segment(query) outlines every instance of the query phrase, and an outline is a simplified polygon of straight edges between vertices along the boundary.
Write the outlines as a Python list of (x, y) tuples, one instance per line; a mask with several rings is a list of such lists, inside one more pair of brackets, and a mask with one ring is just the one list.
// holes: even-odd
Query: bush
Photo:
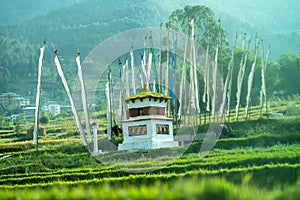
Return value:
[(40, 123), (44, 124), (48, 124), (50, 120), (49, 116), (45, 114), (41, 116), (40, 119)]

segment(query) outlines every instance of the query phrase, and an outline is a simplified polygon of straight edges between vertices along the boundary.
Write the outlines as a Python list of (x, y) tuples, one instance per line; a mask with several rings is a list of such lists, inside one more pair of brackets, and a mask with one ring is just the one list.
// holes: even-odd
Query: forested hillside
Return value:
[(125, 0), (112, 1), (96, 0), (70, 0), (61, 2), (54, 0), (45, 2), (33, 1), (6, 1), (1, 1), (1, 13), (0, 18), (2, 22), (0, 29), (0, 74), (1, 80), (0, 92), (14, 92), (26, 95), (36, 87), (36, 76), (39, 48), (45, 38), (47, 43), (43, 73), (43, 90), (54, 100), (60, 100), (64, 92), (57, 75), (53, 60), (53, 52), (57, 48), (68, 80), (73, 81), (76, 75), (75, 58), (78, 47), (83, 58), (98, 44), (105, 39), (119, 32), (135, 28), (152, 26), (159, 27), (160, 22), (166, 23), (171, 13), (177, 9), (183, 9), (186, 4), (194, 5), (203, 3), (209, 6), (215, 13), (215, 19), (221, 18), (222, 25), (227, 33), (227, 38), (230, 42), (230, 46), (233, 46), (233, 40), (237, 31), (239, 35), (238, 45), (241, 45), (243, 32), (247, 32), (252, 39), (257, 31), (260, 39), (264, 39), (266, 46), (271, 45), (272, 49), (271, 59), (275, 60), (283, 53), (299, 53), (300, 39), (299, 26), (299, 11), (299, 5), (296, 0), (290, 1), (283, 4), (281, 0), (272, 1), (272, 6), (258, 0), (247, 2), (237, 0), (231, 1), (198, 1), (194, 0), (184, 1), (174, 1), (168, 0), (164, 1), (152, 0), (145, 1)]
[(49, 0), (45, 1), (35, 0), (1, 0), (0, 3), (0, 17), (1, 21), (0, 22), (1, 24), (18, 23), (19, 20), (30, 19), (36, 17), (40, 15), (44, 15), (54, 10), (61, 9), (59, 8), (71, 6), (72, 4), (84, 1), (85, 0)]

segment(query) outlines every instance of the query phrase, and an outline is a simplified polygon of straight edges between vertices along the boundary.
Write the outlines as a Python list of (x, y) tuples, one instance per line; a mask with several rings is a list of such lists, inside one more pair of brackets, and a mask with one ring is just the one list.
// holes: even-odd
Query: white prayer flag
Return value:
[(69, 98), (72, 110), (72, 112), (74, 116), (77, 127), (79, 130), (81, 139), (85, 146), (87, 145), (86, 137), (85, 137), (82, 125), (79, 118), (78, 114), (76, 110), (75, 105), (70, 92), (68, 85), (66, 80), (62, 69), (58, 58), (57, 55), (56, 55), (54, 59), (55, 65), (57, 66), (57, 70), (59, 75), (60, 76), (65, 89)]
[(38, 128), (39, 112), (40, 100), (41, 82), (42, 71), (43, 59), (44, 55), (45, 45), (41, 48), (40, 49), (40, 53), (38, 69), (38, 79), (37, 88), (36, 101), (35, 118), (35, 122), (33, 134), (33, 144), (35, 144), (36, 145), (38, 141)]

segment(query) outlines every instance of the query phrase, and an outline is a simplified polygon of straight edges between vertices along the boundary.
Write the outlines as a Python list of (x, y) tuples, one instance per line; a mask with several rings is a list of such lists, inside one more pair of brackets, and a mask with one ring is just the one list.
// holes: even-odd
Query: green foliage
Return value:
[[(35, 149), (31, 140), (20, 142), (16, 136), (21, 130), (0, 132), (0, 199), (29, 199), (33, 198), (50, 199), (142, 199), (146, 198), (153, 199), (293, 199), (299, 196), (300, 153), (299, 145), (300, 139), (299, 108), (299, 97), (292, 104), (288, 104), (289, 99), (282, 99), (272, 104), (271, 109), (283, 111), (288, 117), (267, 120), (263, 119), (229, 124), (238, 138), (220, 139), (207, 157), (203, 158), (198, 154), (202, 141), (193, 143), (183, 156), (175, 160), (167, 156), (161, 158), (161, 152), (182, 152), (183, 147), (145, 151), (142, 159), (134, 152), (125, 152), (119, 156), (113, 153), (100, 155), (112, 161), (111, 167), (101, 164), (95, 157), (91, 157), (80, 141), (73, 122), (62, 115), (46, 126), (48, 135), (39, 139), (39, 156), (35, 157)], [(161, 17), (159, 8), (146, 2), (141, 4), (129, 3), (125, 1), (118, 2), (114, 12), (110, 9), (102, 9), (106, 6), (111, 6), (111, 2), (91, 0), (94, 4), (80, 3), (70, 9), (66, 8), (47, 16), (21, 24), (1, 27), (3, 33), (0, 37), (2, 53), (8, 51), (1, 58), (0, 76), (1, 92), (16, 88), (22, 90), (17, 84), (24, 85), (28, 83), (28, 88), (37, 84), (33, 81), (38, 51), (38, 46), (30, 44), (37, 43), (48, 34), (55, 40), (55, 47), (61, 49), (68, 78), (72, 79), (75, 75), (73, 52), (77, 50), (79, 39), (83, 46), (79, 47), (83, 52), (87, 52), (105, 38), (117, 32), (156, 23)], [(290, 53), (267, 66), (267, 87), (270, 96), (274, 90), (282, 91), (283, 96), (297, 93), (298, 55)], [(49, 45), (46, 49), (44, 81), (45, 90), (55, 96), (63, 97), (64, 91), (56, 74)], [(213, 16), (213, 12), (197, 13), (207, 8), (199, 6), (188, 6), (183, 10), (176, 10), (170, 19), (183, 23), (184, 27), (188, 27), (189, 17), (198, 14), (203, 17), (197, 21)], [(259, 61), (255, 79), (253, 98), (258, 95), (260, 83)], [(242, 51), (238, 48), (234, 72), (236, 75)], [(8, 129), (9, 119), (1, 116), (1, 129)], [(147, 169), (151, 172), (131, 174), (118, 169), (139, 172)], [(248, 59), (247, 71), (254, 60), (251, 54)], [(97, 110), (105, 110), (104, 102), (99, 102)], [(225, 53), (222, 58), (223, 66), (229, 63)], [(216, 34), (217, 25), (214, 20), (212, 33)], [(156, 10), (156, 15), (149, 11), (147, 5)], [(291, 81), (296, 88), (291, 88), (287, 81)], [(115, 138), (115, 144), (119, 143), (122, 138)], [(96, 115), (104, 117), (105, 113), (100, 112)], [(130, 5), (130, 9), (124, 9), (123, 5)], [(23, 65), (24, 69), (14, 69)], [(62, 17), (62, 13), (71, 13)], [(282, 74), (292, 79), (287, 80)], [(101, 33), (96, 31), (101, 27)]]
[[(185, 177), (180, 177), (177, 179), (173, 179), (174, 173), (167, 178), (166, 176), (159, 176), (155, 179), (150, 179), (151, 176), (139, 175), (130, 176), (134, 182), (125, 184), (117, 184), (123, 182), (124, 180), (110, 178), (111, 182), (105, 181), (100, 181), (96, 179), (89, 181), (84, 181), (78, 182), (76, 186), (71, 182), (66, 183), (64, 184), (60, 181), (50, 185), (45, 183), (37, 187), (33, 185), (27, 185), (27, 187), (7, 188), (0, 189), (0, 195), (5, 198), (10, 197), (12, 198), (17, 195), (25, 198), (29, 196), (37, 195), (41, 198), (76, 199), (100, 199), (115, 198), (119, 199), (123, 197), (134, 199), (139, 199), (147, 197), (147, 199), (194, 199), (259, 199), (290, 196), (286, 193), (289, 191), (296, 194), (296, 187), (286, 187), (282, 193), (280, 190), (274, 189), (270, 191), (265, 191), (264, 193), (256, 187), (251, 186), (245, 187), (240, 186), (227, 181), (221, 178), (201, 178), (197, 176)], [(253, 197), (253, 193), (256, 193), (255, 198)], [(10, 193), (6, 192), (10, 189)]]
[[(189, 21), (195, 16), (196, 30), (195, 35), (201, 46), (206, 47), (209, 42), (211, 46), (211, 56), (215, 54), (218, 32), (218, 25), (216, 16), (220, 16), (219, 11), (223, 10), (213, 3), (210, 7), (202, 5), (190, 6), (186, 4), (185, 8), (183, 2), (173, 2), (169, 1), (148, 3), (142, 2), (137, 3), (131, 0), (129, 2), (124, 0), (110, 4), (102, 0), (77, 1), (76, 5), (72, 0), (63, 3), (66, 7), (56, 10), (58, 4), (56, 0), (51, 0), (55, 3), (43, 3), (37, 5), (47, 7), (44, 15), (39, 17), (9, 25), (1, 25), (0, 50), (0, 92), (12, 91), (22, 94), (28, 94), (28, 91), (34, 91), (36, 86), (36, 70), (39, 52), (38, 50), (43, 40), (48, 38), (44, 60), (43, 79), (44, 100), (50, 99), (59, 102), (67, 102), (67, 97), (53, 63), (53, 51), (52, 46), (56, 47), (63, 58), (62, 65), (68, 81), (71, 86), (77, 74), (74, 59), (74, 54), (79, 45), (83, 58), (100, 42), (116, 33), (134, 28), (153, 26), (158, 26), (161, 20), (166, 18), (170, 15), (166, 24), (169, 28), (181, 31), (190, 35)], [(286, 96), (293, 94), (297, 91), (298, 82), (294, 81), (297, 74), (297, 63), (289, 63), (290, 59), (284, 58), (278, 62), (270, 63), (267, 68), (267, 92), (270, 96), (276, 91)], [(234, 38), (235, 32), (241, 27), (233, 27), (229, 24), (240, 24), (246, 26), (242, 21), (222, 14), (222, 23), (227, 29), (221, 28), (222, 40), (222, 53), (219, 60), (221, 74), (225, 77), (230, 53), (227, 48), (226, 35), (227, 30), (234, 34), (230, 36)], [(282, 45), (286, 45), (289, 50), (291, 45), (298, 46), (296, 41), (300, 41), (298, 33), (286, 35), (265, 36), (265, 44), (272, 44), (272, 55), (274, 59), (274, 43), (281, 42), (276, 48), (282, 50)], [(255, 75), (252, 103), (257, 105), (260, 86), (259, 66)], [(255, 10), (258, 15), (250, 15), (254, 18), (264, 15), (264, 12)], [(18, 7), (24, 14), (28, 13), (24, 7)], [(240, 56), (237, 56), (235, 70), (237, 70)], [(31, 1), (25, 4), (29, 7), (36, 4)], [(239, 4), (231, 4), (238, 7), (237, 11), (243, 10)], [(286, 73), (291, 74), (292, 80), (287, 79)], [(3, 12), (12, 12), (11, 6)], [(250, 59), (246, 67), (248, 70), (252, 60)], [(285, 57), (294, 57), (292, 52)], [(231, 94), (235, 94), (235, 84)], [(97, 109), (104, 109), (99, 104)], [(250, 7), (255, 5), (249, 2)], [(38, 8), (34, 7), (30, 9), (36, 10)], [(244, 96), (245, 89), (241, 94)], [(7, 3), (8, 6), (14, 3)], [(53, 5), (49, 9), (49, 4)], [(175, 10), (172, 14), (170, 10)], [(18, 18), (18, 14), (13, 16)]]
[(298, 103), (298, 105), (296, 104), (291, 104), (293, 105), (289, 105), (286, 109), (285, 111), (286, 115), (291, 116), (296, 116), (298, 115), (299, 117), (300, 113), (300, 107)]
[(191, 34), (191, 26), (190, 24), (192, 19), (194, 19), (195, 27), (195, 40), (198, 41), (201, 46), (205, 48), (209, 45), (211, 50), (211, 55), (214, 55), (214, 51), (218, 43), (220, 46), (219, 31), (221, 35), (223, 45), (226, 45), (225, 39), (226, 33), (225, 29), (221, 28), (217, 22), (215, 18), (215, 14), (209, 7), (203, 6), (197, 5), (199, 6), (187, 6), (183, 9), (178, 9), (173, 12), (170, 16), (168, 22), (166, 23), (166, 27), (172, 29), (176, 31), (182, 32), (190, 36)]
[(278, 60), (277, 68), (278, 68), (280, 78), (277, 88), (278, 86), (278, 91), (282, 93), (285, 96), (289, 96), (297, 94), (300, 95), (300, 55), (289, 53), (291, 54), (285, 54), (281, 56)]
[[(0, 58), (2, 61), (0, 65), (2, 66), (0, 69), (0, 75), (5, 78), (0, 80), (3, 81), (3, 86), (7, 86), (9, 83), (25, 79), (34, 74), (34, 67), (36, 63), (35, 60), (35, 54), (31, 52), (35, 52), (34, 47), (27, 42), (20, 39), (16, 39), (8, 37), (0, 36), (0, 52), (4, 52), (0, 54)], [(1, 88), (0, 92), (9, 89)]]
[(107, 101), (102, 99), (100, 99), (96, 105), (95, 110), (98, 111), (106, 111), (107, 107)]
[(49, 116), (47, 114), (43, 114), (40, 118), (39, 120), (41, 124), (48, 124), (50, 120)]
[[(117, 157), (109, 157), (108, 159), (119, 161), (109, 166), (105, 166), (97, 162), (95, 158), (89, 156), (80, 141), (57, 140), (53, 141), (49, 140), (40, 141), (39, 157), (37, 159), (31, 141), (1, 146), (2, 153), (14, 155), (3, 160), (0, 164), (0, 198), (18, 195), (24, 198), (31, 195), (31, 191), (43, 198), (73, 198), (73, 189), (77, 191), (77, 198), (90, 190), (88, 198), (93, 198), (93, 191), (97, 191), (95, 198), (102, 196), (102, 186), (108, 195), (118, 195), (118, 191), (122, 190), (122, 195), (127, 194), (127, 198), (139, 198), (141, 194), (156, 199), (157, 195), (161, 197), (179, 198), (183, 197), (190, 198), (214, 198), (225, 197), (231, 199), (240, 194), (241, 190), (255, 190), (260, 191), (263, 199), (268, 195), (273, 198), (286, 195), (287, 192), (273, 191), (278, 185), (287, 189), (283, 191), (291, 191), (295, 193), (294, 187), (290, 185), (296, 184), (300, 167), (299, 145), (294, 143), (299, 143), (299, 138), (295, 139), (291, 133), (278, 137), (287, 141), (273, 139), (273, 136), (263, 136), (244, 138), (219, 140), (216, 147), (206, 158), (202, 158), (196, 153), (188, 153), (162, 168), (156, 168), (161, 164), (166, 164), (170, 158), (146, 157), (140, 162), (134, 158), (134, 153), (128, 152), (121, 159)], [(130, 174), (116, 169), (129, 170), (132, 169), (136, 170), (149, 169), (154, 169), (148, 173)], [(68, 193), (61, 192), (58, 188), (64, 188)], [(286, 124), (294, 126), (296, 121)], [(247, 198), (247, 193), (243, 192), (243, 197)], [(152, 152), (145, 151), (145, 156)], [(108, 194), (107, 190), (116, 191)], [(113, 198), (113, 196), (106, 196), (106, 198)], [(257, 142), (261, 144), (255, 147)], [(114, 156), (106, 154), (104, 156)], [(257, 195), (256, 199), (261, 197)]]

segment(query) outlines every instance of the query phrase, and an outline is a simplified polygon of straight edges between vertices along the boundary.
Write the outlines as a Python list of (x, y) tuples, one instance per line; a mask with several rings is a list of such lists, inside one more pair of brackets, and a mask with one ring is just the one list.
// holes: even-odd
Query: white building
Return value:
[(60, 105), (56, 104), (52, 104), (48, 105), (48, 108), (49, 112), (53, 113), (55, 117), (56, 116), (59, 114), (60, 114)]
[(51, 112), (54, 116), (58, 116), (56, 115), (60, 114), (60, 105), (58, 104), (50, 104), (42, 107), (42, 111), (46, 111)]
[(129, 117), (122, 122), (124, 140), (118, 147), (118, 150), (127, 150), (148, 149), (163, 148), (174, 147), (178, 146), (178, 142), (174, 141), (173, 134), (173, 124), (172, 126), (173, 118), (166, 118), (166, 105), (170, 97), (163, 94), (152, 92), (145, 87), (137, 94), (132, 96), (125, 99), (125, 101), (128, 105), (128, 113)]

